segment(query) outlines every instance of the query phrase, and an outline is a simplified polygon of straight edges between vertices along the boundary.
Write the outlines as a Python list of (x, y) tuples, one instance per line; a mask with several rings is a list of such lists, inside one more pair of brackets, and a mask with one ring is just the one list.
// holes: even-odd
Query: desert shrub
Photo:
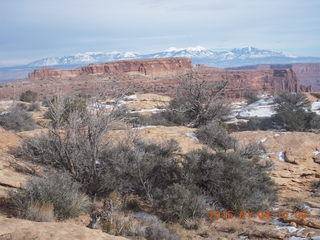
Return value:
[(112, 128), (112, 124), (116, 121), (116, 117), (112, 113), (106, 109), (96, 109), (93, 111), (87, 111), (83, 102), (77, 103), (75, 99), (67, 100), (59, 97), (50, 102), (49, 113), (52, 120), (48, 128), (48, 133), (30, 138), (25, 140), (22, 146), (23, 153), (28, 160), (42, 164), (50, 165), (62, 170), (69, 172), (73, 179), (82, 184), (82, 186), (88, 194), (100, 194), (104, 191), (104, 186), (108, 186), (109, 183), (104, 182), (105, 171), (102, 168), (103, 164), (100, 164), (100, 157), (103, 149), (108, 145), (108, 141), (104, 137), (107, 132)]
[(183, 75), (177, 90), (177, 97), (171, 101), (169, 106), (164, 113), (164, 116), (171, 122), (181, 125), (187, 125), (193, 127), (204, 125), (213, 120), (220, 121), (231, 112), (223, 98), (224, 90), (228, 83), (223, 81), (209, 84), (208, 82), (200, 80), (194, 73)]
[(155, 216), (149, 216), (151, 217), (146, 217), (138, 230), (138, 236), (141, 236), (149, 240), (178, 240), (179, 238), (177, 235), (169, 231), (166, 227), (164, 223)]
[(29, 102), (35, 102), (37, 100), (38, 94), (30, 90), (28, 90), (24, 92), (20, 95), (20, 101)]
[(312, 187), (313, 196), (317, 197), (320, 196), (320, 181), (315, 181), (313, 182), (311, 187)]
[(311, 129), (315, 129), (319, 130), (320, 128), (320, 116), (318, 115), (316, 115), (314, 114), (311, 119), (310, 122), (310, 127)]
[(108, 219), (102, 225), (102, 229), (103, 231), (112, 235), (118, 236), (122, 236), (124, 235), (129, 236), (136, 235), (136, 231), (138, 223), (134, 221), (133, 217), (129, 216), (126, 216), (122, 214), (117, 213), (113, 215), (110, 215)]
[(226, 151), (226, 150), (234, 148), (235, 143), (235, 139), (230, 136), (224, 128), (219, 125), (220, 124), (216, 122), (212, 122), (204, 126), (202, 126), (195, 132), (197, 137), (201, 142), (206, 144), (210, 147), (215, 150), (222, 150)]
[(27, 207), (25, 215), (25, 218), (32, 221), (43, 222), (54, 222), (55, 220), (54, 212), (54, 208), (52, 203), (47, 203), (31, 202)]
[(267, 174), (268, 167), (259, 164), (256, 159), (248, 159), (237, 152), (219, 153), (216, 154), (210, 153), (204, 150), (201, 150), (188, 154), (184, 163), (184, 168), (188, 176), (189, 182), (191, 182), (200, 188), (202, 192), (206, 193), (208, 199), (219, 207), (231, 210), (238, 211), (245, 209), (256, 211), (266, 209), (272, 205), (277, 199), (275, 184)]
[(77, 96), (75, 97), (71, 97), (65, 98), (59, 97), (55, 97), (51, 100), (50, 101), (46, 101), (46, 105), (48, 106), (48, 110), (44, 115), (45, 118), (52, 120), (53, 125), (54, 124), (63, 124), (67, 121), (68, 121), (71, 114), (76, 112), (79, 116), (79, 118), (84, 118), (87, 113), (87, 99), (82, 97)]
[(246, 129), (250, 131), (259, 130), (269, 130), (274, 129), (273, 118), (260, 118), (256, 117), (251, 119), (247, 122)]
[(26, 131), (35, 129), (35, 123), (31, 115), (24, 110), (21, 110), (20, 107), (16, 107), (12, 109), (11, 108), (10, 112), (0, 115), (0, 126), (8, 130), (22, 131)]
[(292, 131), (302, 131), (306, 130), (308, 126), (308, 122), (310, 121), (310, 102), (304, 94), (300, 93), (295, 93), (283, 92), (278, 95), (275, 99), (275, 103), (277, 104), (275, 108), (276, 112), (275, 119), (278, 123), (286, 129)]
[(144, 126), (148, 126), (152, 125), (155, 126), (159, 125), (164, 126), (171, 126), (176, 125), (175, 123), (166, 118), (165, 114), (162, 112), (157, 113), (150, 115), (143, 115), (139, 113), (132, 113), (128, 112), (125, 108), (122, 108), (122, 112), (118, 112), (118, 116), (122, 118), (128, 123), (133, 125), (133, 127)]
[(108, 182), (108, 188), (114, 188), (122, 193), (134, 193), (146, 197), (149, 201), (153, 202), (153, 192), (157, 189), (162, 189), (175, 182), (179, 181), (180, 172), (176, 162), (172, 154), (177, 150), (177, 143), (173, 141), (170, 141), (159, 144), (149, 143), (149, 144), (139, 141), (135, 141), (132, 146), (121, 144), (112, 149), (109, 149), (104, 152), (101, 157), (101, 167), (105, 172), (105, 182)]
[(39, 103), (34, 102), (32, 103), (31, 104), (28, 108), (27, 110), (30, 111), (39, 111), (40, 110), (40, 106)]
[(28, 108), (28, 106), (24, 103), (17, 103), (15, 107), (20, 110), (27, 110)]
[(248, 91), (244, 93), (244, 96), (247, 101), (248, 105), (249, 104), (253, 103), (259, 100), (259, 98), (256, 93), (257, 92)]
[(31, 207), (35, 208), (48, 207), (52, 203), (55, 216), (62, 219), (79, 216), (79, 215), (84, 213), (90, 208), (90, 202), (88, 197), (84, 194), (80, 192), (80, 185), (72, 180), (67, 174), (55, 174), (45, 179), (43, 178), (36, 178), (26, 183), (25, 189), (20, 189), (15, 192), (10, 192), (10, 196), (13, 203), (21, 212), (21, 217), (29, 217), (34, 215), (34, 210), (30, 209)]
[(194, 186), (188, 186), (181, 183), (180, 184), (176, 183), (167, 187), (164, 191), (160, 191), (161, 196), (157, 196), (156, 199), (158, 199), (157, 206), (163, 209), (168, 210), (165, 217), (169, 217), (171, 221), (172, 220), (179, 220), (181, 222), (187, 219), (195, 219), (201, 217), (205, 214), (208, 205), (206, 201), (204, 196), (202, 196), (200, 191), (198, 187)]

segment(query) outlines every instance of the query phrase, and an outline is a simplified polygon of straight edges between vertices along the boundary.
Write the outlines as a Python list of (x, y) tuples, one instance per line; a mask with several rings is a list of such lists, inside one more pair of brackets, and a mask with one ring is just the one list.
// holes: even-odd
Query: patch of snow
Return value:
[(156, 128), (158, 126), (141, 126), (143, 127), (139, 127), (131, 128), (134, 130), (140, 130), (152, 128)]
[(311, 105), (311, 111), (317, 114), (318, 115), (320, 115), (320, 101), (315, 101), (317, 102), (313, 102)]
[(297, 236), (292, 236), (287, 239), (289, 240), (308, 240), (308, 238), (296, 237)]
[(227, 124), (231, 124), (242, 123), (246, 123), (250, 120), (244, 119), (238, 119), (237, 118), (224, 122)]
[(262, 139), (258, 142), (263, 143), (267, 141), (267, 138), (264, 138)]
[(239, 238), (242, 239), (248, 239), (249, 237), (245, 235), (240, 235)]
[(315, 237), (311, 237), (311, 240), (320, 240), (320, 236), (313, 236)]
[(131, 100), (136, 99), (137, 99), (137, 95), (132, 95), (124, 97), (127, 99), (133, 99)]
[(279, 155), (279, 160), (285, 162), (286, 161), (285, 158), (285, 152), (280, 152)]
[(189, 133), (186, 133), (187, 136), (190, 137), (199, 142), (199, 139), (197, 138), (195, 133), (193, 132)]
[(266, 154), (261, 154), (260, 157), (261, 158), (263, 159), (270, 158), (269, 154), (268, 154), (264, 153)]
[(154, 108), (152, 109), (146, 109), (135, 111), (128, 111), (131, 113), (143, 113), (148, 112), (155, 113), (163, 111), (165, 111), (165, 109)]
[(304, 228), (298, 228), (291, 226), (276, 226), (275, 230), (276, 229), (277, 230), (281, 230), (285, 229), (286, 230), (290, 233), (301, 233), (306, 229)]
[(275, 134), (274, 137), (279, 137), (281, 135), (279, 134)]
[(317, 151), (313, 152), (313, 155), (316, 156), (320, 154), (320, 151)]
[(287, 226), (290, 224), (284, 223), (282, 222), (277, 219), (274, 219), (270, 221), (280, 226)]

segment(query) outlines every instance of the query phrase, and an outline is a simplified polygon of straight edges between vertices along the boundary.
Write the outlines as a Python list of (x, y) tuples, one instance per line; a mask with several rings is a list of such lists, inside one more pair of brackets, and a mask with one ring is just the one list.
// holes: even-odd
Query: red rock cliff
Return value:
[(112, 93), (112, 87), (130, 88), (130, 91), (146, 93), (151, 92), (174, 96), (179, 81), (183, 79), (185, 73), (192, 71), (198, 75), (200, 80), (205, 80), (209, 82), (214, 82), (224, 80), (229, 82), (226, 95), (233, 98), (238, 98), (243, 96), (246, 91), (255, 91), (261, 93), (271, 93), (285, 90), (294, 92), (301, 88), (298, 83), (296, 75), (291, 69), (241, 70), (228, 70), (203, 66), (193, 67), (191, 61), (185, 58), (168, 58), (166, 59), (157, 59), (135, 60), (113, 62), (102, 64), (93, 64), (72, 70), (64, 70), (43, 68), (30, 73), (28, 79), (23, 80), (11, 83), (0, 83), (0, 98), (5, 99), (12, 98), (29, 89), (38, 93), (40, 97), (48, 97), (56, 95), (57, 93), (69, 95), (82, 93), (86, 94), (95, 95), (103, 90), (104, 93)]
[(166, 58), (164, 59), (156, 59), (134, 60), (129, 60), (113, 62), (101, 64), (90, 64), (90, 65), (72, 70), (64, 70), (45, 68), (36, 70), (28, 75), (29, 78), (48, 78), (46, 77), (61, 78), (74, 77), (79, 75), (92, 74), (102, 75), (105, 74), (116, 73), (139, 74), (152, 76), (155, 75), (168, 75), (175, 74), (184, 73), (192, 69), (192, 64), (191, 60), (184, 58)]

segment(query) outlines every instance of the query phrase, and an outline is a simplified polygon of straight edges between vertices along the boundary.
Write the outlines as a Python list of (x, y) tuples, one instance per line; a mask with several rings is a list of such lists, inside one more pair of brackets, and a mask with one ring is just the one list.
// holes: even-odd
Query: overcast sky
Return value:
[(44, 57), (69, 55), (80, 52), (95, 51), (134, 51), (144, 53), (158, 51), (174, 46), (179, 48), (200, 45), (210, 49), (252, 46), (262, 48), (280, 50), (298, 55), (313, 56), (320, 56), (320, 0), (0, 0), (0, 65), (22, 64)]

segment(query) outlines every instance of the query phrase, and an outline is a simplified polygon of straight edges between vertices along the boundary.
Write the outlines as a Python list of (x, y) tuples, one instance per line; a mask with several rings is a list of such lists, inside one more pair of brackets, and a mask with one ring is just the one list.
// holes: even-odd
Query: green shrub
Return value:
[(259, 100), (260, 99), (257, 95), (256, 92), (254, 92), (248, 91), (244, 93), (244, 96), (247, 101), (248, 104), (251, 104)]
[(253, 118), (248, 121), (246, 126), (246, 130), (252, 131), (257, 130), (269, 130), (274, 129), (273, 118), (261, 118), (255, 117), (257, 118)]
[(204, 126), (202, 126), (195, 132), (197, 137), (202, 143), (206, 144), (213, 149), (217, 151), (222, 150), (226, 151), (226, 150), (234, 148), (235, 143), (235, 139), (228, 135), (227, 131), (216, 122), (212, 122)]
[(27, 110), (30, 111), (39, 111), (40, 110), (40, 106), (39, 103), (33, 102), (28, 108)]
[(160, 220), (155, 216), (149, 216), (151, 217), (146, 217), (138, 230), (138, 236), (144, 237), (145, 239), (152, 240), (178, 240), (179, 238), (177, 235), (169, 231), (161, 220)]
[(261, 165), (254, 159), (251, 160), (246, 158), (237, 152), (220, 153), (214, 154), (203, 150), (188, 154), (184, 163), (184, 167), (187, 175), (189, 175), (189, 181), (199, 187), (201, 191), (206, 193), (208, 197), (219, 206), (229, 210), (238, 211), (245, 209), (255, 211), (268, 209), (277, 199), (275, 184), (267, 174), (267, 167)]
[(30, 181), (26, 184), (25, 189), (20, 189), (16, 192), (10, 192), (10, 196), (13, 203), (21, 212), (21, 217), (27, 217), (29, 213), (30, 207), (35, 204), (52, 204), (54, 209), (55, 216), (64, 219), (78, 216), (84, 213), (88, 210), (90, 206), (90, 202), (87, 196), (79, 191), (80, 185), (72, 180), (68, 175), (64, 174), (57, 174), (49, 177), (45, 179), (43, 178), (36, 178)]
[(315, 115), (311, 118), (310, 123), (310, 128), (313, 129), (319, 130), (320, 128), (320, 116), (318, 115), (313, 114)]
[(310, 102), (304, 94), (300, 93), (295, 93), (283, 92), (278, 95), (275, 99), (275, 103), (278, 105), (275, 108), (276, 112), (275, 119), (278, 123), (286, 129), (292, 131), (303, 131), (308, 128), (308, 124), (310, 120)]
[(155, 197), (158, 199), (157, 206), (163, 209), (167, 210), (166, 217), (168, 217), (172, 220), (178, 220), (182, 221), (188, 219), (195, 219), (203, 216), (207, 213), (207, 209), (208, 205), (206, 201), (204, 196), (202, 196), (200, 191), (198, 187), (194, 186), (188, 186), (183, 184), (179, 184), (175, 183), (177, 184), (170, 185), (163, 191), (159, 191), (159, 196)]
[(21, 110), (21, 107), (18, 106), (10, 110), (10, 112), (0, 115), (0, 126), (8, 130), (23, 131), (27, 131), (35, 129), (35, 123), (31, 115), (24, 110)]
[(26, 90), (28, 91), (22, 93), (20, 96), (20, 101), (29, 102), (35, 102), (37, 100), (38, 94), (30, 90)]

